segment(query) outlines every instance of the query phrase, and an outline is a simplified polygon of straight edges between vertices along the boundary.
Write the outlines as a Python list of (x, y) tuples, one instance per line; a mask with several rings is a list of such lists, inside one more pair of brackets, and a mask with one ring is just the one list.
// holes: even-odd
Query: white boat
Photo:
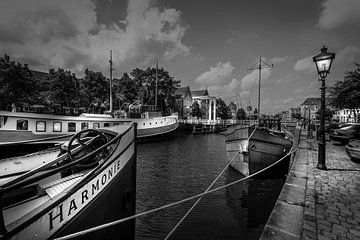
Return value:
[[(283, 133), (267, 130), (269, 129), (263, 129), (251, 127), (245, 127), (243, 128), (238, 128), (226, 135), (225, 139), (228, 161), (231, 161), (230, 166), (245, 176), (253, 174), (269, 166), (287, 155), (291, 149), (293, 143), (290, 138)], [(287, 156), (284, 160), (267, 170), (260, 176), (284, 176), (287, 174), (289, 166), (290, 156)]]
[[(127, 217), (135, 214), (136, 170), (136, 124), (130, 123), (97, 130), (89, 129), (80, 132), (73, 136), (70, 141), (61, 148), (52, 149), (19, 157), (0, 160), (0, 187), (1, 191), (0, 198), (0, 239), (51, 239), (60, 237), (119, 219)], [(81, 237), (85, 239), (133, 239), (135, 232), (135, 220), (87, 234)]]
[(0, 148), (2, 151), (0, 155), (14, 151), (14, 148), (21, 146), (22, 150), (26, 152), (26, 148), (35, 149), (42, 148), (45, 146), (53, 146), (54, 144), (61, 143), (69, 139), (75, 133), (85, 129), (94, 129), (125, 124), (132, 122), (138, 123), (138, 133), (137, 137), (139, 141), (170, 136), (175, 132), (178, 126), (178, 121), (177, 116), (172, 116), (148, 118), (115, 118), (110, 115), (94, 114), (83, 114), (79, 116), (69, 116), (51, 115), (31, 113), (21, 112), (12, 112), (0, 111)]
[[(290, 156), (285, 156), (290, 152), (293, 142), (285, 132), (275, 131), (260, 126), (261, 119), (257, 121), (257, 126), (238, 127), (230, 133), (225, 136), (225, 143), (228, 161), (232, 167), (240, 173), (245, 176), (251, 175), (266, 168), (283, 158), (285, 159), (266, 171), (256, 177), (272, 177), (285, 176), (288, 172), (290, 160)], [(257, 119), (260, 119), (260, 94), (261, 72), (261, 68), (269, 68), (273, 67), (264, 62), (261, 57), (257, 63), (259, 65), (250, 69), (250, 70), (259, 69), (259, 85), (258, 108), (258, 115)]]

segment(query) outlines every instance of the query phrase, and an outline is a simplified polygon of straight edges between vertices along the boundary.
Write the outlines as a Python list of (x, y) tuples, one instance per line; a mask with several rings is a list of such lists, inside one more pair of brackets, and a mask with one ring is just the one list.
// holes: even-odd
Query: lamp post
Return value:
[(326, 146), (325, 139), (325, 88), (326, 90), (325, 83), (325, 79), (330, 70), (332, 62), (335, 57), (335, 53), (327, 52), (327, 47), (323, 46), (320, 53), (313, 57), (313, 61), (315, 62), (318, 74), (320, 78), (321, 84), (320, 91), (321, 95), (320, 116), (320, 128), (319, 132), (318, 151), (318, 161), (317, 168), (322, 170), (326, 170), (325, 157), (325, 150)]

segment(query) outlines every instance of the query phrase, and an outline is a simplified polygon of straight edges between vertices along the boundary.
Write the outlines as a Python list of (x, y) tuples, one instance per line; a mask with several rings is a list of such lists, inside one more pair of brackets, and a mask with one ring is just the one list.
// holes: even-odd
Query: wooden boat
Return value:
[(226, 127), (223, 125), (210, 125), (202, 124), (198, 124), (193, 126), (192, 133), (194, 135), (210, 133), (217, 133), (221, 132), (226, 131)]
[[(230, 165), (236, 170), (245, 176), (247, 176), (257, 172), (265, 168), (278, 160), (288, 154), (292, 146), (292, 141), (283, 133), (252, 127), (246, 127), (244, 128), (239, 128), (230, 133), (225, 136), (225, 141), (228, 161), (232, 161)], [(290, 157), (289, 155), (286, 159), (263, 173), (261, 176), (284, 176), (288, 171)]]
[(139, 141), (170, 136), (175, 132), (178, 126), (178, 121), (176, 116), (172, 116), (148, 118), (115, 118), (110, 115), (92, 114), (83, 114), (79, 116), (68, 116), (50, 115), (21, 112), (10, 112), (0, 111), (0, 147), (2, 154), (14, 152), (21, 146), (21, 150), (26, 152), (26, 148), (34, 150), (61, 143), (67, 140), (77, 132), (86, 129), (94, 129), (125, 124), (132, 122), (136, 122), (138, 126), (138, 135), (137, 137)]
[[(0, 186), (1, 192), (0, 239), (50, 239), (63, 236), (135, 214), (136, 166), (136, 124), (130, 123), (97, 130), (90, 129), (81, 131), (72, 137), (70, 141), (61, 148), (53, 149), (19, 157), (0, 160)], [(134, 239), (135, 221), (129, 221), (122, 224), (90, 233), (80, 237), (84, 239)]]

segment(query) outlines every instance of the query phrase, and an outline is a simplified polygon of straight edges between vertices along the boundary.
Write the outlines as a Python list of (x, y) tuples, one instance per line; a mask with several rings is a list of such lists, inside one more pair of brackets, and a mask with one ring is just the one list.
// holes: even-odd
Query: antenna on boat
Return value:
[(158, 58), (156, 61), (156, 76), (155, 80), (156, 84), (155, 93), (155, 106), (157, 112), (157, 103), (158, 87)]
[(270, 65), (263, 61), (261, 55), (260, 58), (252, 67), (248, 69), (250, 71), (258, 69), (259, 73), (259, 79), (258, 96), (258, 125), (259, 127), (260, 113), (260, 98), (261, 80), (261, 69), (264, 68), (272, 68), (274, 67), (273, 64)]
[(110, 50), (110, 61), (109, 59), (110, 67), (110, 85), (109, 83), (110, 87), (110, 108), (109, 110), (111, 114), (113, 111), (112, 107), (113, 103), (111, 102), (113, 102), (112, 95), (112, 79), (113, 81), (112, 71), (114, 70), (113, 66), (112, 57), (112, 50)]

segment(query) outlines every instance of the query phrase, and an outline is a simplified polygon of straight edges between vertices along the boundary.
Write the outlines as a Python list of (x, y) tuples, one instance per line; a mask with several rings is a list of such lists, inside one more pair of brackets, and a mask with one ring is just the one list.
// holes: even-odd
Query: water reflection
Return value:
[[(182, 134), (173, 139), (160, 142), (140, 144), (138, 148), (137, 199), (137, 213), (145, 211), (201, 193), (207, 188), (227, 164), (224, 140), (224, 136), (219, 134), (200, 135), (196, 136), (186, 134)], [(282, 185), (283, 181), (258, 179), (242, 182), (204, 197), (171, 237), (171, 239), (257, 239), (271, 211)], [(196, 200), (139, 218), (136, 223), (136, 239), (163, 239), (183, 216)], [(232, 169), (228, 169), (213, 187), (218, 187), (243, 177)]]

